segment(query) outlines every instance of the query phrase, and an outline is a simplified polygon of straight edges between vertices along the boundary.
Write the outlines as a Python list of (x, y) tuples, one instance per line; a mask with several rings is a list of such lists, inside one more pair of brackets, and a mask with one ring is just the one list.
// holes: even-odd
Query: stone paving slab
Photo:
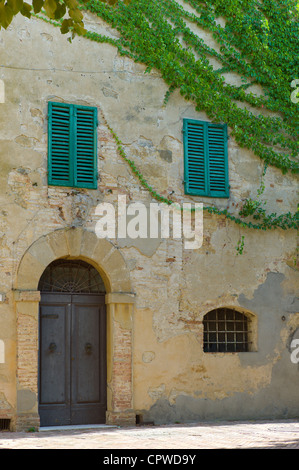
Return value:
[(144, 449), (148, 451), (152, 449), (174, 450), (187, 449), (193, 450), (200, 449), (299, 449), (299, 420), (286, 420), (282, 421), (214, 422), (203, 422), (199, 423), (153, 426), (119, 427), (103, 426), (95, 428), (84, 427), (80, 428), (44, 430), (39, 432), (24, 432), (20, 433), (0, 432), (0, 449), (116, 449), (120, 450), (137, 449)]

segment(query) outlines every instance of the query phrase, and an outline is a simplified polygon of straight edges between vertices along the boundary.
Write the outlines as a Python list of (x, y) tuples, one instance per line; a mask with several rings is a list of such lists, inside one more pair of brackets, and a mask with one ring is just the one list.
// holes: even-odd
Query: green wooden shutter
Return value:
[(97, 108), (79, 106), (71, 104), (49, 102), (48, 113), (48, 181), (50, 185), (77, 187), (96, 189), (97, 185), (97, 137), (96, 133), (97, 123)]
[(209, 188), (209, 195), (212, 197), (229, 197), (228, 176), (227, 147), (227, 133), (226, 126), (211, 124), (207, 124), (208, 142), (208, 150), (207, 148), (208, 162)]
[(227, 131), (225, 125), (218, 125), (202, 121), (198, 121), (189, 119), (184, 119), (184, 124), (183, 128), (184, 136), (184, 152), (185, 194), (214, 197), (228, 197), (229, 193), (228, 176), (227, 145)]
[(205, 194), (207, 184), (205, 166), (205, 133), (204, 124), (197, 121), (184, 120), (184, 132), (185, 162), (185, 189), (187, 194)]
[(81, 107), (75, 107), (76, 148), (75, 151), (76, 156), (75, 169), (75, 186), (77, 187), (96, 188), (97, 184), (96, 176), (97, 170), (97, 150), (96, 152), (97, 144), (96, 136), (97, 116), (97, 111), (95, 108)]
[(58, 103), (49, 102), (48, 107), (48, 182), (52, 185), (59, 185), (72, 186), (72, 172), (70, 155), (71, 153), (71, 107)]

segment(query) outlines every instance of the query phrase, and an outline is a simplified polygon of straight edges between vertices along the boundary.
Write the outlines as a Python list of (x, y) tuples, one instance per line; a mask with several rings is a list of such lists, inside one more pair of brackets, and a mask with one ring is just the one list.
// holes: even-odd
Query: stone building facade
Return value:
[[(186, 195), (184, 189), (184, 160), (183, 119), (207, 122), (207, 115), (198, 112), (175, 91), (165, 107), (163, 101), (167, 87), (156, 70), (144, 75), (145, 67), (119, 55), (113, 45), (100, 45), (78, 37), (70, 44), (57, 28), (39, 20), (16, 17), (10, 27), (0, 34), (2, 65), (0, 78), (5, 85), (5, 100), (0, 106), (0, 423), (15, 431), (44, 425), (40, 418), (41, 375), (45, 358), (41, 356), (41, 315), (42, 293), (39, 289), (41, 277), (53, 262), (60, 260), (72, 262), (82, 261), (93, 267), (102, 278), (105, 309), (105, 423), (131, 424), (138, 422), (166, 423), (218, 419), (294, 418), (299, 416), (298, 383), (298, 364), (292, 357), (293, 340), (299, 337), (299, 315), (296, 300), (298, 272), (293, 261), (296, 254), (296, 234), (292, 231), (275, 230), (266, 232), (240, 228), (227, 218), (203, 212), (203, 243), (199, 249), (185, 249), (184, 238), (120, 238), (99, 238), (96, 233), (99, 204), (108, 203), (117, 209), (120, 196), (125, 196), (127, 203), (141, 203), (148, 208), (153, 197), (140, 183), (120, 154), (111, 127), (121, 140), (126, 153), (152, 187), (164, 197), (171, 197), (179, 204), (200, 202), (236, 213), (244, 200), (258, 191), (263, 170), (263, 163), (248, 150), (239, 148), (232, 137), (228, 141), (229, 197), (211, 198)], [(97, 108), (97, 189), (48, 185), (48, 102)], [(207, 352), (204, 348), (205, 319), (209, 312), (226, 313), (239, 313), (248, 326), (247, 348), (242, 352)], [(271, 166), (264, 177), (269, 211), (285, 212), (296, 209), (296, 180)], [(116, 32), (90, 14), (85, 20), (89, 28), (113, 36)], [(245, 238), (244, 253), (238, 256), (236, 247), (242, 234)], [(239, 78), (231, 74), (225, 78), (234, 84)], [(73, 344), (72, 331), (68, 340)]]

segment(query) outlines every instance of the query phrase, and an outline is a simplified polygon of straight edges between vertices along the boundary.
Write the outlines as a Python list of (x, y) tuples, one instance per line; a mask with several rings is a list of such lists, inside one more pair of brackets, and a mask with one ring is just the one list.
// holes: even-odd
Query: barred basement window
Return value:
[(226, 308), (220, 308), (209, 312), (205, 315), (203, 320), (204, 330), (204, 352), (245, 352), (249, 351), (249, 341), (248, 339), (250, 319), (244, 314), (235, 310)]
[(10, 429), (10, 419), (6, 419), (0, 418), (0, 431), (9, 431)]

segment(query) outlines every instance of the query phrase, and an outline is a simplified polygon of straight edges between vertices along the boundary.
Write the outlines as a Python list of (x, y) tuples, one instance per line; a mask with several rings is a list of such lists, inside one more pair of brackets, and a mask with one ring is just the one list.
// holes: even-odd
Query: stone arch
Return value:
[(69, 229), (60, 229), (49, 234), (41, 237), (32, 244), (23, 256), (18, 269), (15, 287), (18, 290), (27, 290), (36, 291), (37, 289), (39, 280), (43, 272), (50, 263), (59, 258), (79, 258), (88, 262), (94, 266), (99, 272), (104, 282), (107, 293), (132, 293), (129, 272), (127, 268), (123, 257), (120, 252), (112, 243), (105, 239), (100, 239), (92, 232), (79, 228), (73, 228)]
[(52, 261), (63, 258), (68, 259), (81, 259), (94, 266), (100, 274), (105, 285), (106, 293), (105, 297), (107, 316), (107, 403), (106, 424), (136, 424), (136, 418), (133, 408), (132, 357), (132, 330), (135, 295), (132, 291), (129, 273), (124, 259), (120, 252), (112, 243), (105, 239), (99, 239), (93, 232), (78, 228), (69, 229), (60, 229), (37, 239), (27, 250), (21, 260), (16, 275), (14, 291), (17, 325), (17, 398), (18, 406), (16, 414), (16, 430), (22, 430), (29, 426), (39, 427), (38, 402), (38, 344), (39, 330), (38, 323), (40, 294), (38, 290), (38, 286), (41, 275)]

